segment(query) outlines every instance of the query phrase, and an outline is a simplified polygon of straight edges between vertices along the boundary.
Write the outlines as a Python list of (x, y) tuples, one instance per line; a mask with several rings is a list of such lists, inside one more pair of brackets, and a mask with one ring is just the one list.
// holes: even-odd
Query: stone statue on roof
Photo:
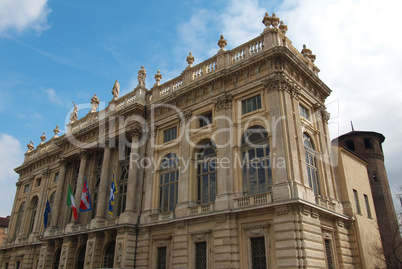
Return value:
[(74, 106), (73, 111), (70, 116), (70, 121), (76, 121), (78, 118), (78, 108), (74, 102), (74, 101), (72, 102)]
[(120, 84), (119, 85), (118, 80), (115, 80), (114, 86), (113, 86), (112, 90), (113, 98), (114, 100), (119, 98)]
[(91, 112), (96, 112), (99, 104), (100, 102), (100, 101), (96, 94), (94, 94), (94, 95), (91, 99), (91, 107), (92, 107), (90, 112), (93, 113)]
[(141, 68), (138, 72), (138, 77), (137, 77), (139, 85), (141, 85), (145, 86), (146, 75), (146, 71), (144, 67), (145, 66), (141, 66)]
[(29, 144), (27, 144), (28, 150), (27, 152), (29, 152), (33, 150), (34, 150), (35, 146), (34, 148), (34, 144), (32, 140), (31, 140)]

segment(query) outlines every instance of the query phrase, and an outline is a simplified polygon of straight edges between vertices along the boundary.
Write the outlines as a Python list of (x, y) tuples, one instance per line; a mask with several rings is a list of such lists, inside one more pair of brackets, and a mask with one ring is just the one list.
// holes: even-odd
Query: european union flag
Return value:
[(114, 174), (113, 172), (113, 176), (111, 184), (110, 193), (109, 204), (109, 208), (108, 210), (109, 214), (113, 215), (113, 210), (115, 198), (115, 193), (117, 193), (118, 192), (116, 187), (116, 183)]
[(47, 228), (48, 220), (48, 216), (51, 212), (51, 210), (50, 205), (48, 200), (47, 198), (46, 206), (44, 214), (44, 225), (45, 229)]

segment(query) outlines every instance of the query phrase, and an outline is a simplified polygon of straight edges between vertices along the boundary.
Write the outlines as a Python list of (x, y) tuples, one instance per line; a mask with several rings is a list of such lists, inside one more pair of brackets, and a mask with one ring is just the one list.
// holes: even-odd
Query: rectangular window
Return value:
[(207, 246), (206, 242), (199, 242), (195, 244), (196, 250), (195, 252), (196, 256), (195, 268), (198, 269), (203, 269), (207, 268)]
[(299, 108), (300, 106), (300, 115), (305, 118), (305, 119), (310, 120), (309, 115), (309, 110), (303, 106), (300, 105)]
[(169, 141), (173, 140), (177, 138), (177, 127), (174, 127), (164, 131), (164, 143), (165, 143)]
[(35, 187), (39, 187), (41, 184), (41, 178), (37, 178), (39, 179), (36, 179), (35, 183)]
[(371, 149), (372, 148), (371, 145), (371, 139), (369, 138), (364, 138), (364, 144), (366, 149)]
[(202, 115), (198, 116), (198, 120), (199, 126), (200, 128), (208, 125), (212, 124), (212, 112)]
[(53, 181), (53, 182), (57, 182), (59, 177), (59, 173), (58, 172), (56, 173), (55, 174)]
[(266, 262), (265, 245), (265, 241), (264, 237), (259, 237), (255, 238), (251, 238), (251, 247), (252, 269), (266, 269), (267, 267)]
[(19, 269), (20, 267), (20, 261), (17, 261), (16, 264), (16, 269)]
[(157, 249), (157, 269), (163, 269), (167, 268), (166, 264), (167, 262), (166, 258), (167, 254), (167, 248), (165, 247), (160, 247), (158, 248)]
[(368, 196), (364, 194), (364, 198), (366, 207), (367, 213), (368, 218), (372, 218), (371, 213), (371, 212), (369, 204)]
[(332, 255), (331, 244), (331, 240), (325, 239), (325, 244), (326, 258), (328, 267), (326, 268), (331, 269), (335, 268), (333, 266)]
[(261, 104), (261, 96), (259, 95), (253, 97), (242, 101), (242, 114), (246, 114), (253, 111), (260, 109), (262, 107)]
[(24, 193), (27, 193), (29, 190), (29, 184), (26, 184), (24, 187)]
[(358, 194), (356, 190), (353, 190), (355, 202), (357, 213), (357, 214), (361, 214), (360, 204), (359, 203)]

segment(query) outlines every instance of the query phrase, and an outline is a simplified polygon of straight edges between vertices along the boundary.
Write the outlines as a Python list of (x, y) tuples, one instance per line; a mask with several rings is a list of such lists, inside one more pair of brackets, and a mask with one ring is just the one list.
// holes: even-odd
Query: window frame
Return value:
[[(178, 201), (178, 193), (179, 171), (179, 161), (178, 157), (175, 153), (171, 152), (171, 153), (166, 154), (162, 160), (159, 172), (158, 180), (159, 184), (158, 192), (159, 196), (159, 202), (158, 206), (159, 212), (164, 213), (170, 212), (175, 210), (175, 206), (177, 205)], [(165, 195), (167, 195), (167, 200), (165, 199)], [(173, 182), (172, 177), (174, 177)], [(170, 196), (173, 194), (173, 197)], [(167, 192), (164, 191), (167, 190)]]
[(174, 126), (169, 128), (167, 128), (164, 130), (163, 131), (163, 143), (167, 143), (173, 141), (177, 139), (178, 129), (177, 125)]
[(316, 150), (312, 141), (312, 139), (310, 135), (306, 133), (303, 133), (303, 142), (305, 153), (305, 158), (307, 173), (307, 178), (309, 186), (313, 191), (315, 197), (319, 197), (321, 194), (320, 185), (319, 172), (317, 159), (316, 154)]
[(299, 104), (299, 110), (300, 116), (308, 121), (310, 121), (311, 116), (310, 109), (309, 109), (305, 106), (301, 104)]
[(253, 268), (252, 265), (252, 258), (251, 239), (256, 238), (263, 237), (264, 239), (265, 251), (266, 267), (271, 268), (270, 264), (271, 260), (269, 242), (269, 232), (270, 224), (267, 222), (258, 222), (256, 223), (247, 223), (242, 225), (243, 234), (245, 242), (247, 242), (244, 247), (247, 252), (247, 264), (241, 264), (241, 267)]
[(360, 215), (362, 215), (360, 204), (359, 198), (358, 195), (358, 191), (355, 189), (353, 189), (353, 193), (356, 209), (356, 213)]
[(368, 218), (372, 219), (371, 209), (370, 206), (368, 196), (365, 194), (363, 194), (365, 202), (366, 209), (367, 215)]
[[(260, 93), (259, 93), (255, 95), (246, 99), (241, 100), (241, 114), (244, 115), (248, 114), (255, 111), (262, 109), (262, 98)], [(255, 102), (254, 100), (255, 98)]]
[[(199, 150), (197, 151), (196, 162), (196, 176), (197, 180), (196, 184), (197, 191), (196, 195), (198, 204), (205, 204), (214, 203), (218, 192), (217, 175), (217, 149), (215, 143), (211, 140), (198, 146)], [(206, 155), (205, 152), (211, 148), (214, 152)], [(206, 176), (207, 187), (204, 189), (204, 182)], [(207, 190), (207, 198), (204, 202), (204, 194)], [(206, 167), (206, 171), (204, 170)], [(199, 155), (202, 154), (202, 156)]]

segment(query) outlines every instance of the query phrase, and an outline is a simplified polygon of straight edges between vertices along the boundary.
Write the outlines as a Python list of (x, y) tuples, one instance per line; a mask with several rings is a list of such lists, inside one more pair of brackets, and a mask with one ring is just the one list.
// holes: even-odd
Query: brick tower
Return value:
[(340, 136), (332, 141), (340, 147), (344, 147), (353, 152), (368, 162), (367, 170), (373, 197), (384, 253), (387, 265), (387, 268), (400, 268), (400, 261), (402, 257), (401, 246), (397, 247), (395, 245), (401, 241), (397, 219), (384, 163), (384, 157), (382, 145), (385, 139), (384, 135), (376, 132), (366, 131), (353, 131)]

